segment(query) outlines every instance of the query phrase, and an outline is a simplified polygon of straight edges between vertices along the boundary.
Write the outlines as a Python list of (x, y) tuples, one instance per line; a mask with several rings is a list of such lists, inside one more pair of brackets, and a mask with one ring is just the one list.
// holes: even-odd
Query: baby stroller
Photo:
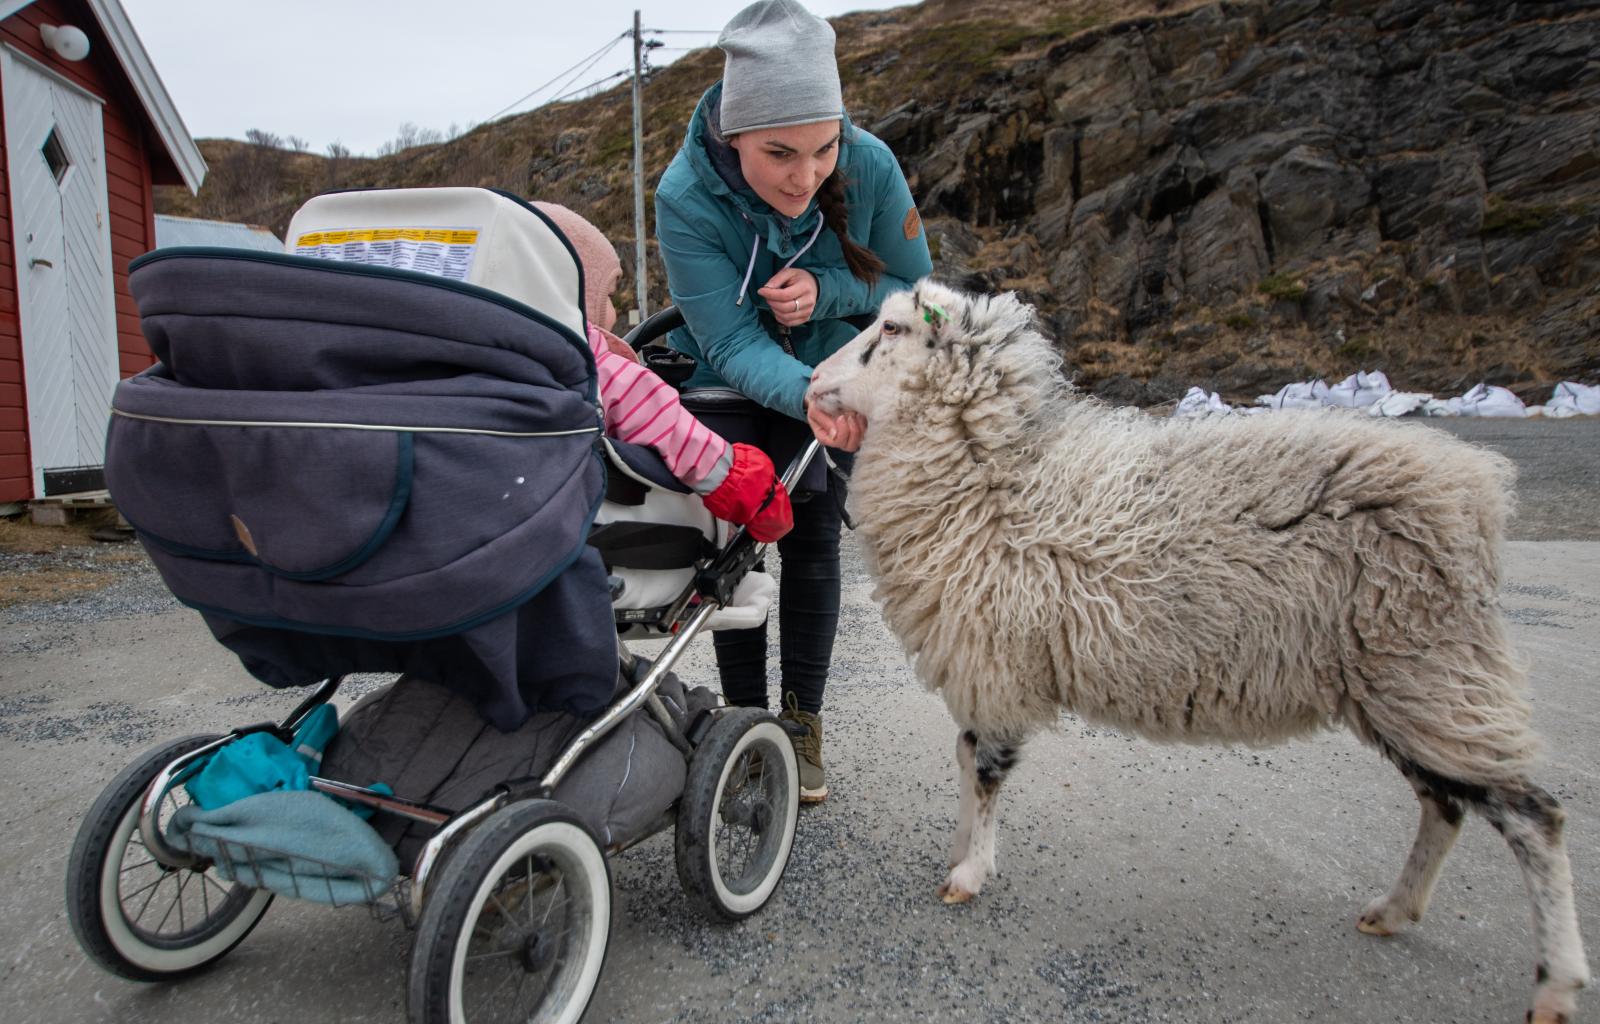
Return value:
[[(672, 826), (683, 889), (713, 918), (738, 920), (762, 908), (781, 881), (794, 837), (800, 780), (788, 733), (767, 712), (721, 706), (706, 689), (684, 687), (670, 669), (707, 625), (752, 625), (764, 618), (772, 580), (754, 570), (764, 546), (713, 519), (650, 452), (605, 439), (583, 322), (581, 268), (566, 238), (536, 209), (503, 192), (454, 188), (337, 193), (311, 200), (292, 221), (286, 255), (204, 248), (160, 249), (133, 262), (132, 285), (158, 365), (118, 387), (108, 439), (107, 483), (169, 586), (263, 682), (315, 688), (285, 719), (171, 741), (141, 756), (106, 787), (79, 828), (67, 871), (68, 916), (82, 948), (106, 970), (136, 981), (171, 981), (207, 968), (244, 940), (279, 894), (336, 905), (365, 904), (414, 928), (406, 1006), (413, 1022), (577, 1021), (589, 1006), (606, 954), (612, 909), (608, 856)], [(205, 807), (201, 784), (222, 770), (282, 772), (241, 800)], [(330, 738), (333, 697), (355, 672), (404, 672), (398, 682), (361, 699)], [(659, 314), (628, 338), (638, 348), (675, 323)], [(622, 641), (665, 640), (652, 662)], [(785, 472), (792, 485), (818, 451), (814, 443)], [(321, 259), (328, 249), (361, 248), (357, 262)]]

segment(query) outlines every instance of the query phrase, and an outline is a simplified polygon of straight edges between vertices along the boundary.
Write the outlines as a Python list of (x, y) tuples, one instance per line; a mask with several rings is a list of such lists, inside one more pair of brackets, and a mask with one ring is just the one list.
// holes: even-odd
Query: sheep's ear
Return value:
[(930, 336), (934, 339), (940, 338), (944, 328), (951, 320), (951, 315), (944, 307), (925, 298), (920, 288), (913, 291), (913, 300), (916, 313), (930, 328)]

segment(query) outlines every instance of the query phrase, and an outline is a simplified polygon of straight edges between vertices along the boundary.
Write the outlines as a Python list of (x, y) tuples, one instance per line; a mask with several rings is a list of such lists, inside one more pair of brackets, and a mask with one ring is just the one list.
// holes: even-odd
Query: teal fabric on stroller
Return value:
[(267, 731), (241, 737), (210, 756), (185, 784), (191, 799), (203, 809), (212, 810), (241, 799), (265, 792), (309, 789), (308, 777), (319, 768), (324, 750), (338, 731), (338, 717), (333, 705), (323, 705), (314, 709), (296, 731), (288, 744)]
[(398, 863), (393, 851), (373, 827), (324, 794), (302, 789), (261, 792), (208, 811), (191, 804), (177, 810), (169, 827), (167, 836), (175, 847), (210, 859), (221, 877), (289, 896), (340, 906), (373, 902), (393, 886), (398, 876)]

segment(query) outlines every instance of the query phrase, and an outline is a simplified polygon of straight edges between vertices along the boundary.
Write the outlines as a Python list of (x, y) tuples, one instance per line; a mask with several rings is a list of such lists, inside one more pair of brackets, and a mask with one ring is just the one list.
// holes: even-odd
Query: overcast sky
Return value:
[[(716, 32), (747, 0), (363, 0), (121, 0), (192, 136), (242, 138), (249, 128), (302, 139), (320, 153), (337, 140), (356, 153), (372, 153), (397, 135), (403, 122), (442, 132), (534, 107), (564, 92), (632, 67), (631, 43), (624, 38), (591, 66), (518, 102), (632, 28), (633, 10), (640, 9), (644, 28), (709, 33), (657, 35), (669, 47), (713, 46)], [(904, 5), (908, 0), (808, 0), (807, 7), (821, 16)], [(682, 54), (656, 50), (651, 62), (664, 65)]]

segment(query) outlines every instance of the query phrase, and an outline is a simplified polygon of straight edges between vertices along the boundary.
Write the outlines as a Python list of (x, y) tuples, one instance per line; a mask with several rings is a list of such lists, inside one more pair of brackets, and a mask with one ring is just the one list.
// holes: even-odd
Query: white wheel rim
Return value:
[[(127, 920), (120, 885), (124, 872), (134, 869), (123, 866), (130, 840), (138, 826), (140, 802), (136, 800), (119, 822), (111, 837), (111, 841), (99, 877), (99, 898), (101, 914), (107, 936), (113, 946), (129, 963), (146, 970), (164, 973), (176, 973), (191, 969), (222, 955), (250, 929), (262, 914), (273, 894), (263, 890), (256, 890), (249, 901), (235, 918), (214, 935), (194, 945), (181, 948), (164, 948), (151, 945), (136, 935)], [(192, 873), (202, 887), (211, 881), (197, 873)]]
[(451, 968), (449, 992), (451, 1019), (456, 1024), (468, 1024), (464, 1004), (463, 982), (472, 931), (492, 891), (516, 861), (536, 851), (557, 858), (564, 873), (579, 874), (587, 887), (593, 909), (583, 940), (583, 964), (552, 1024), (574, 1024), (584, 1013), (601, 971), (610, 923), (610, 891), (603, 855), (588, 834), (574, 824), (557, 821), (539, 825), (518, 837), (497, 860), (474, 893), (455, 944)]
[[(789, 737), (780, 725), (772, 721), (760, 721), (742, 735), (721, 767), (712, 803), (711, 835), (707, 837), (707, 850), (711, 868), (710, 877), (719, 902), (733, 914), (749, 914), (764, 905), (780, 881), (792, 846), (799, 803), (799, 778), (797, 761)], [(715, 836), (717, 816), (731, 771), (746, 750), (761, 740), (767, 741), (778, 754), (785, 776), (785, 803), (779, 810), (782, 814), (780, 844), (773, 862), (773, 868), (757, 887), (748, 893), (735, 893), (724, 882)]]

